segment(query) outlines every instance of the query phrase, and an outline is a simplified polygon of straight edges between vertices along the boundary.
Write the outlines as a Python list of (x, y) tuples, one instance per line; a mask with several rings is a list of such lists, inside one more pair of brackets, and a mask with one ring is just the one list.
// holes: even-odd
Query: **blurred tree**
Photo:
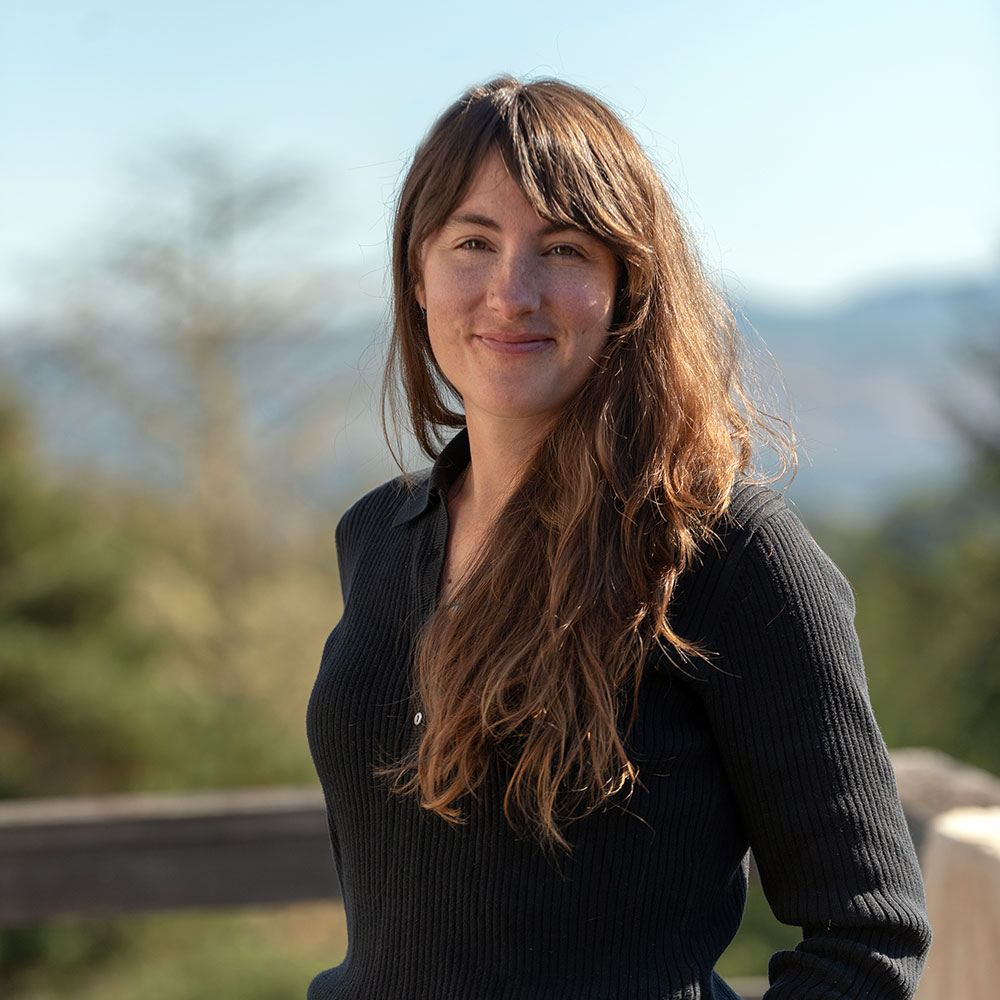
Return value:
[[(0, 797), (292, 782), (311, 778), (301, 720), (314, 662), (337, 611), (331, 527), (320, 519), (293, 545), (282, 527), (294, 513), (294, 495), (272, 487), (291, 478), (269, 476), (269, 461), (291, 470), (300, 443), (322, 429), (322, 418), (340, 405), (328, 382), (312, 372), (284, 378), (285, 408), (262, 427), (249, 394), (268, 377), (282, 379), (285, 354), (320, 333), (307, 322), (306, 304), (317, 297), (316, 286), (268, 290), (264, 263), (235, 282), (238, 255), (224, 252), (252, 235), (266, 239), (264, 219), (296, 187), (260, 189), (256, 215), (203, 194), (191, 200), (247, 222), (188, 237), (165, 203), (151, 202), (143, 227), (122, 231), (102, 276), (82, 281), (77, 294), (52, 295), (55, 311), (24, 332), (46, 338), (69, 379), (88, 378), (126, 419), (147, 452), (159, 454), (168, 473), (146, 485), (104, 481), (91, 470), (42, 466), (27, 419), (8, 390), (0, 395)], [(158, 957), (153, 939), (137, 944), (129, 920), (106, 923), (75, 921), (0, 930), (0, 995), (34, 998), (74, 995), (135, 995), (136, 970)], [(242, 978), (221, 963), (215, 974), (242, 995), (277, 998), (301, 987), (303, 973), (276, 966), (269, 981), (256, 970)], [(251, 934), (220, 924), (205, 936), (205, 958), (229, 945), (265, 954)], [(173, 241), (189, 286), (174, 298), (169, 252), (156, 267), (155, 233), (167, 247)], [(204, 996), (204, 968), (172, 982), (170, 997)], [(176, 168), (197, 187), (212, 179), (193, 180), (197, 158)], [(60, 418), (68, 427), (80, 416), (67, 407)]]
[[(0, 797), (55, 794), (71, 787), (81, 792), (109, 791), (131, 786), (155, 765), (163, 744), (155, 739), (154, 692), (148, 690), (147, 670), (155, 638), (122, 614), (130, 577), (128, 557), (85, 493), (46, 482), (37, 463), (27, 423), (8, 390), (0, 403)], [(55, 968), (102, 962), (118, 952), (122, 936), (111, 927), (47, 928), (32, 926), (0, 930), (0, 985), (5, 995), (22, 973), (42, 965)]]
[(33, 302), (34, 317), (22, 330), (64, 376), (52, 408), (64, 429), (84, 426), (88, 416), (73, 407), (74, 386), (86, 381), (120, 422), (103, 436), (106, 452), (128, 450), (132, 476), (103, 481), (94, 467), (72, 469), (72, 485), (43, 503), (32, 491), (39, 474), (30, 452), (12, 443), (25, 427), (12, 416), (4, 453), (22, 456), (3, 478), (10, 509), (0, 531), (25, 568), (7, 573), (4, 595), (22, 602), (3, 641), (7, 657), (2, 683), (19, 694), (6, 707), (19, 724), (0, 727), (0, 795), (30, 795), (170, 787), (212, 787), (308, 780), (312, 775), (300, 721), (319, 648), (338, 611), (329, 513), (307, 510), (300, 476), (328, 437), (329, 419), (340, 412), (330, 272), (316, 264), (315, 242), (303, 237), (302, 226), (314, 218), (301, 172), (249, 166), (206, 144), (172, 146), (140, 171), (122, 218), (112, 226), (92, 267), (78, 260), (64, 273), (53, 267), (55, 289)]
[[(73, 280), (62, 280), (55, 309), (34, 326), (56, 336), (59, 360), (73, 379), (88, 379), (123, 427), (120, 447), (162, 493), (173, 492), (184, 527), (180, 537), (169, 537), (175, 579), (187, 578), (187, 589), (197, 607), (189, 654), (237, 693), (243, 685), (240, 617), (258, 580), (270, 572), (277, 552), (290, 536), (309, 534), (304, 481), (323, 459), (333, 417), (342, 411), (337, 385), (331, 273), (316, 264), (315, 244), (299, 238), (310, 210), (310, 184), (300, 171), (248, 166), (211, 144), (187, 143), (170, 147), (141, 168), (121, 220), (112, 227), (96, 269), (77, 271)], [(330, 368), (317, 367), (316, 358), (325, 358)], [(330, 348), (316, 349), (323, 337)]]
[(0, 762), (0, 797), (53, 794), (71, 787), (81, 792), (109, 791), (135, 784), (138, 774), (149, 769), (158, 747), (149, 741), (152, 692), (147, 691), (146, 669), (155, 644), (153, 635), (122, 614), (130, 578), (128, 555), (99, 515), (93, 499), (81, 491), (47, 485), (36, 463), (26, 423), (8, 397), (0, 407)]

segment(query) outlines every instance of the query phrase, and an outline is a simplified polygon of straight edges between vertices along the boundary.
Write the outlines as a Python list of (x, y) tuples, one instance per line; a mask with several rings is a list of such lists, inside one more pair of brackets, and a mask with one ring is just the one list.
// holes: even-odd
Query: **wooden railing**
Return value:
[(339, 893), (330, 853), (323, 799), (319, 790), (251, 790), (11, 801), (0, 803), (0, 926), (67, 915), (110, 915), (126, 912), (220, 905), (240, 905), (337, 898)]
[[(0, 926), (37, 921), (67, 915), (104, 915), (184, 907), (257, 904), (339, 898), (329, 850), (325, 810), (319, 790), (256, 790), (9, 801), (0, 803)], [(1000, 779), (931, 750), (904, 750), (894, 754), (897, 782), (918, 851), (936, 814), (961, 806), (1000, 806)], [(766, 984), (742, 984), (747, 1000), (759, 995)]]

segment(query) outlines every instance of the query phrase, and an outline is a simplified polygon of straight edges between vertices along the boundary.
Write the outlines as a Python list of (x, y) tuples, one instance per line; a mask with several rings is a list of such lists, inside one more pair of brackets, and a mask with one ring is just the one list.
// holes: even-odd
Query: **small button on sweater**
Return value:
[(569, 825), (570, 852), (549, 852), (509, 827), (501, 807), (506, 778), (499, 762), (466, 808), (467, 823), (455, 827), (391, 790), (374, 772), (413, 745), (424, 719), (411, 697), (415, 637), (434, 607), (448, 528), (446, 490), (469, 460), (464, 432), (449, 444), (431, 471), (407, 485), (395, 479), (360, 499), (342, 518), (336, 535), (344, 611), (326, 644), (307, 714), (309, 744), (326, 799), (332, 848), (345, 904), (350, 947), (343, 964), (315, 976), (307, 1000), (690, 1000), (737, 997), (713, 969), (740, 924), (747, 888), (748, 850), (752, 848), (768, 900), (779, 920), (804, 929), (800, 945), (771, 957), (769, 1000), (901, 1000), (912, 995), (929, 941), (920, 877), (884, 745), (872, 715), (853, 620), (852, 590), (778, 494), (757, 485), (738, 484), (716, 546), (707, 546), (670, 606), (674, 628), (717, 655), (679, 669), (662, 655), (645, 664), (636, 718), (625, 742), (640, 779), (633, 793)]

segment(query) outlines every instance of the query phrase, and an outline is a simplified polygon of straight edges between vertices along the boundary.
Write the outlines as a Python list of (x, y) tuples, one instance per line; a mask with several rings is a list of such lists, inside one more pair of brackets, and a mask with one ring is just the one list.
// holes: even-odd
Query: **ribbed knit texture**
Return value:
[(396, 479), (356, 502), (337, 527), (337, 545), (345, 602), (343, 617), (327, 641), (308, 711), (309, 744), (326, 797), (333, 849), (346, 907), (350, 946), (344, 963), (315, 977), (307, 1000), (691, 1000), (737, 996), (712, 970), (738, 927), (746, 897), (748, 847), (752, 846), (768, 899), (779, 920), (804, 928), (802, 944), (771, 959), (769, 1000), (875, 1000), (911, 997), (929, 940), (920, 879), (885, 748), (872, 716), (853, 621), (853, 598), (849, 586), (777, 494), (761, 486), (738, 485), (719, 546), (705, 549), (701, 566), (689, 573), (673, 608), (676, 630), (718, 654), (712, 661), (674, 666), (665, 654), (649, 664), (642, 683), (638, 716), (626, 742), (642, 783), (632, 794), (568, 827), (573, 852), (552, 854), (510, 829), (500, 807), (506, 777), (497, 763), (474, 801), (466, 803), (467, 824), (455, 828), (372, 776), (377, 765), (398, 759), (419, 735), (418, 707), (410, 700), (413, 640), (434, 606), (447, 532), (446, 489), (467, 459), (467, 443), (461, 434), (411, 493)]

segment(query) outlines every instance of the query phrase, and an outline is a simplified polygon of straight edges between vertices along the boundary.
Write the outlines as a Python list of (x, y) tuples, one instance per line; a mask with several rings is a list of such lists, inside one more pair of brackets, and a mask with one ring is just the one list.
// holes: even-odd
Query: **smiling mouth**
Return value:
[(517, 355), (534, 353), (545, 349), (554, 342), (551, 337), (506, 336), (477, 335), (476, 339), (486, 348), (496, 353)]

